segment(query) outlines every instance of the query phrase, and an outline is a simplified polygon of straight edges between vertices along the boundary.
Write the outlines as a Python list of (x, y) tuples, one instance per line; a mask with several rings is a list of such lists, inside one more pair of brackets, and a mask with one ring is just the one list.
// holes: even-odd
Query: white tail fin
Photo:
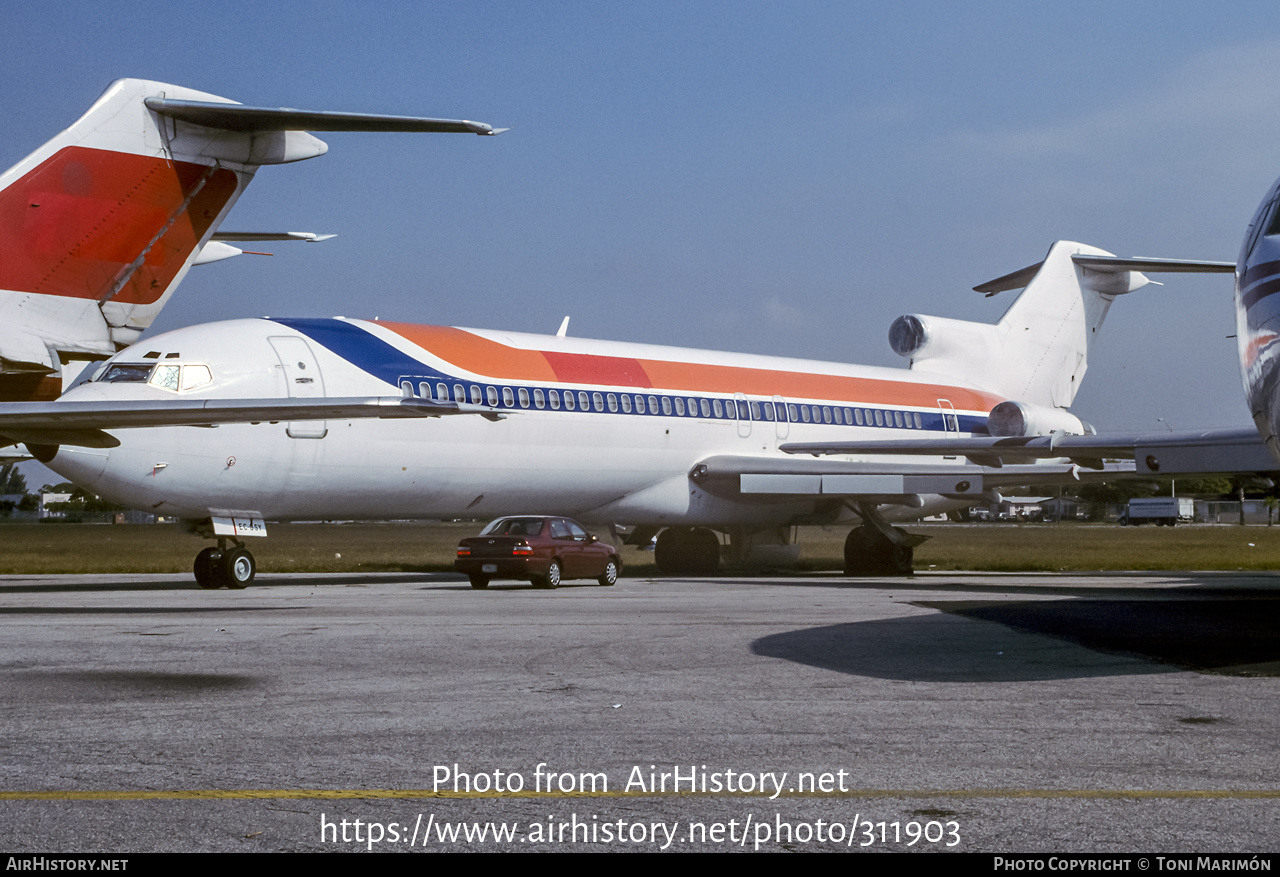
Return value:
[(1025, 286), (1024, 290), (996, 325), (917, 315), (900, 316), (890, 328), (890, 342), (896, 352), (911, 359), (911, 368), (943, 373), (1014, 400), (1039, 406), (1066, 408), (1074, 399), (1087, 367), (1088, 351), (1116, 295), (1135, 290), (1151, 282), (1139, 271), (1090, 263), (1090, 258), (1111, 256), (1103, 250), (1064, 240), (1054, 244), (1043, 262), (975, 288), (989, 294)]
[(325, 153), (327, 145), (301, 130), (427, 131), (491, 134), (496, 130), (477, 122), (243, 107), (222, 97), (158, 82), (124, 79), (116, 81), (79, 120), (0, 177), (0, 400), (51, 398), (61, 393), (60, 368), (67, 360), (103, 358), (132, 342), (150, 325), (261, 165), (299, 161)]

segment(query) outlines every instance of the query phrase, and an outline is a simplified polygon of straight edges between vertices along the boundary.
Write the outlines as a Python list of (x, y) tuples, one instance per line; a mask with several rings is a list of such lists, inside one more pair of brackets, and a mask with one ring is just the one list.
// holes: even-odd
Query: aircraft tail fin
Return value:
[(297, 161), (325, 154), (328, 145), (303, 130), (422, 131), (497, 134), (489, 125), (466, 121), (244, 107), (225, 98), (168, 84), (123, 78), (113, 83), (82, 117), (0, 177), (0, 399), (48, 397), (60, 393), (60, 366), (70, 360), (103, 358), (134, 341), (153, 322), (190, 266), (236, 254), (217, 241), (203, 260), (198, 257), (260, 166)]
[(1046, 408), (1065, 408), (1072, 403), (1087, 368), (1088, 351), (1116, 296), (1146, 286), (1150, 281), (1128, 261), (1119, 260), (1102, 250), (1069, 241), (1056, 241), (1043, 261), (975, 288), (990, 295), (1006, 290), (1026, 287), (996, 325), (919, 315), (900, 316), (890, 328), (890, 342), (896, 352), (911, 359), (912, 368), (942, 372), (1016, 401)]
[(106, 357), (134, 340), (153, 321), (199, 250), (243, 191), (257, 165), (225, 160), (216, 147), (221, 132), (209, 132), (204, 150), (189, 137), (178, 144), (173, 126), (145, 106), (146, 98), (166, 94), (212, 102), (226, 99), (159, 83), (128, 79), (115, 81), (81, 118), (0, 177), (0, 368), (4, 373), (59, 372), (61, 359)]

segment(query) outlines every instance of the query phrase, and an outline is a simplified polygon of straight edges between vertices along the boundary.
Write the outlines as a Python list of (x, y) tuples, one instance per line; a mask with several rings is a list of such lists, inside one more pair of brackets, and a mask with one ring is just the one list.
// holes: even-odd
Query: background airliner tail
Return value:
[(913, 369), (941, 372), (1026, 405), (1050, 409), (1063, 409), (1072, 403), (1087, 368), (1088, 351), (1116, 295), (1135, 290), (1151, 282), (1140, 272), (1106, 262), (1109, 252), (1077, 243), (1061, 241), (1054, 244), (1043, 261), (974, 289), (989, 294), (1026, 287), (996, 325), (920, 315), (906, 315), (895, 320), (890, 329), (890, 342), (896, 353), (909, 358)]
[[(101, 358), (132, 342), (153, 321), (197, 255), (246, 186), (263, 157), (235, 151), (237, 137), (222, 131), (176, 124), (146, 107), (147, 97), (230, 103), (224, 98), (157, 82), (124, 79), (114, 82), (79, 120), (0, 176), (0, 394), (0, 398), (32, 398), (33, 381), (45, 384), (38, 396), (58, 395), (60, 365), (72, 359)], [(323, 144), (303, 134), (314, 142), (312, 154), (322, 154)]]
[(82, 118), (0, 176), (0, 400), (51, 398), (61, 393), (61, 367), (72, 360), (104, 358), (133, 342), (150, 326), (190, 266), (234, 255), (238, 251), (214, 239), (217, 229), (260, 166), (298, 161), (324, 154), (328, 146), (305, 130), (499, 133), (488, 125), (466, 121), (248, 107), (211, 94), (153, 81), (122, 79), (112, 83)]

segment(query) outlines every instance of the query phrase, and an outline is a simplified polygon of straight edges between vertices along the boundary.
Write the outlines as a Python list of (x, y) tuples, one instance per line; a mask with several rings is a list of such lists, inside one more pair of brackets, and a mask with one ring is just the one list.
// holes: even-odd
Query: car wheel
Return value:
[(546, 589), (556, 589), (560, 584), (562, 575), (562, 571), (559, 559), (553, 559), (549, 565), (547, 574), (543, 576), (537, 577), (533, 580), (534, 587)]
[(482, 575), (471, 575), (469, 578), (471, 587), (474, 589), (487, 589), (489, 582), (489, 578)]
[(611, 586), (615, 584), (618, 578), (619, 572), (619, 568), (616, 559), (610, 558), (607, 563), (604, 572), (598, 579), (600, 586)]

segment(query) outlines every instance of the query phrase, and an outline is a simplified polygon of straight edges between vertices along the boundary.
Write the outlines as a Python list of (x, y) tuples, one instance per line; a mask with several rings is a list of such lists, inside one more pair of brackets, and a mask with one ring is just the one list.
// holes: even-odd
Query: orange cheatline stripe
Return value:
[[(0, 791), (0, 801), (149, 800), (242, 800), (265, 799), (320, 800), (343, 799), (504, 799), (693, 797), (774, 798), (770, 792), (638, 792), (632, 791), (578, 792), (540, 791), (500, 792), (461, 792), (414, 789), (246, 789), (235, 790), (204, 789), (200, 790), (99, 790)], [(1280, 789), (1040, 789), (979, 788), (975, 789), (857, 789), (844, 792), (782, 792), (779, 798), (827, 798), (850, 799), (889, 798), (1065, 799), (1209, 799), (1264, 800), (1280, 798)]]
[(454, 327), (424, 326), (376, 320), (376, 325), (389, 329), (436, 356), (473, 373), (514, 380), (552, 382), (560, 380), (542, 352), (519, 349), (488, 340)]
[(939, 398), (947, 398), (956, 409), (986, 411), (1002, 400), (997, 396), (953, 387), (844, 376), (779, 371), (731, 366), (718, 366), (641, 360), (642, 364), (656, 386), (677, 390), (727, 393), (743, 392), (751, 395), (841, 401), (845, 400), (854, 404), (893, 405), (937, 408)]
[(514, 348), (453, 327), (422, 326), (377, 320), (377, 325), (390, 329), (435, 356), (469, 372), (502, 381), (595, 384), (679, 392), (732, 394), (836, 401), (851, 404), (891, 405), (936, 408), (940, 398), (948, 399), (957, 410), (988, 411), (1003, 399), (996, 395), (944, 385), (722, 365), (676, 362)]

